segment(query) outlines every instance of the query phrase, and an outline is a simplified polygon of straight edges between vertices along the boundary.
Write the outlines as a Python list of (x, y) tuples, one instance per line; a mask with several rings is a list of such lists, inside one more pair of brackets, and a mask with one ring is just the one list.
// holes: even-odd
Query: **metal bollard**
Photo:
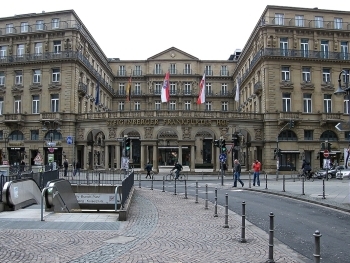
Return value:
[(225, 221), (224, 228), (229, 228), (228, 221), (228, 195), (226, 192), (225, 197)]
[(196, 183), (196, 190), (195, 199), (195, 203), (198, 203), (198, 180)]
[(247, 242), (245, 236), (245, 205), (246, 205), (244, 201), (242, 203), (242, 222), (241, 237), (241, 243), (245, 243)]
[(274, 263), (275, 262), (273, 257), (274, 241), (274, 215), (271, 211), (270, 213), (270, 221), (269, 238), (269, 257), (267, 262), (272, 263)]
[(188, 199), (187, 194), (187, 180), (185, 180), (185, 197), (183, 198)]
[(153, 177), (152, 175), (151, 182), (151, 190), (153, 190)]
[(208, 184), (206, 184), (206, 192), (205, 205), (205, 209), (208, 209)]
[(165, 192), (165, 176), (163, 176), (163, 181), (162, 192)]
[(214, 212), (214, 217), (218, 217), (217, 210), (217, 198), (218, 200), (217, 195), (217, 188), (215, 188), (215, 197)]
[(293, 173), (291, 169), (291, 177), (293, 178), (293, 182), (295, 182), (295, 175), (294, 177)]
[(283, 175), (283, 192), (285, 192), (285, 175)]
[(177, 180), (175, 177), (174, 190), (174, 195), (177, 195), (176, 188)]
[(314, 262), (316, 263), (320, 263), (321, 256), (320, 253), (320, 237), (323, 235), (321, 235), (319, 230), (316, 230), (314, 234), (313, 235), (315, 238), (315, 251), (313, 255), (314, 257)]
[(141, 188), (141, 175), (139, 178), (139, 188)]
[(265, 173), (265, 185), (266, 183), (265, 189), (268, 189), (267, 184), (267, 173)]
[(248, 171), (249, 177), (249, 188), (251, 188), (251, 175), (250, 170)]
[(305, 178), (303, 175), (302, 180), (302, 195), (305, 195), (305, 192), (304, 189), (305, 191), (304, 186), (305, 182)]
[(323, 177), (323, 190), (322, 199), (326, 199), (325, 196), (325, 181)]

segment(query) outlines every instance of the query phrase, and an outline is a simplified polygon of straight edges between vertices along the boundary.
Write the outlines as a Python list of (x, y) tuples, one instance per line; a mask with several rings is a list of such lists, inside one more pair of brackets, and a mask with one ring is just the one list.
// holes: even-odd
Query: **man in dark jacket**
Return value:
[(148, 177), (148, 175), (150, 179), (152, 179), (150, 173), (151, 172), (153, 167), (151, 163), (150, 165), (149, 161), (145, 168), (146, 172), (147, 170), (146, 180)]
[(241, 165), (237, 159), (235, 159), (234, 162), (234, 183), (233, 187), (237, 187), (237, 182), (238, 180), (241, 184), (243, 188), (244, 184), (242, 180), (240, 179), (241, 169)]

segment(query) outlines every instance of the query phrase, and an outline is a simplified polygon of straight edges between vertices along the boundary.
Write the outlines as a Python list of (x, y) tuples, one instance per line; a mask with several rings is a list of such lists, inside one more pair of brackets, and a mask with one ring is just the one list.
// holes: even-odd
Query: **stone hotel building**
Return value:
[[(198, 168), (212, 168), (215, 172), (220, 169), (219, 148), (214, 145), (215, 139), (224, 138), (229, 151), (227, 163), (231, 169), (233, 159), (238, 158), (246, 169), (250, 169), (252, 161), (257, 158), (262, 162), (264, 170), (271, 172), (276, 171), (277, 164), (281, 171), (301, 168), (302, 158), (309, 161), (315, 170), (323, 165), (323, 149), (320, 143), (329, 142), (332, 161), (340, 163), (344, 160), (344, 149), (349, 145), (349, 131), (334, 128), (340, 122), (345, 123), (349, 121), (349, 98), (348, 94), (336, 95), (339, 78), (342, 89), (347, 88), (350, 68), (349, 60), (350, 12), (277, 6), (267, 6), (260, 17), (256, 17), (257, 23), (244, 47), (237, 51), (232, 43), (233, 54), (228, 54), (227, 60), (204, 60), (173, 47), (145, 59), (135, 60), (122, 60), (124, 50), (118, 50), (118, 58), (108, 58), (78, 16), (73, 10), (27, 14), (0, 18), (0, 162), (14, 164), (23, 160), (28, 164), (32, 164), (39, 151), (46, 163), (50, 156), (60, 165), (65, 155), (71, 163), (73, 159), (80, 161), (84, 169), (103, 168), (120, 168), (123, 149), (121, 139), (126, 135), (131, 139), (130, 160), (135, 167), (142, 167), (150, 161), (156, 170), (161, 166), (171, 166), (177, 159), (193, 171)], [(166, 71), (170, 73), (170, 101), (162, 104), (160, 95)], [(205, 72), (206, 78), (206, 103), (197, 105), (200, 81)], [(231, 149), (233, 136), (237, 136), (240, 143)], [(126, 89), (131, 80), (130, 100)]]

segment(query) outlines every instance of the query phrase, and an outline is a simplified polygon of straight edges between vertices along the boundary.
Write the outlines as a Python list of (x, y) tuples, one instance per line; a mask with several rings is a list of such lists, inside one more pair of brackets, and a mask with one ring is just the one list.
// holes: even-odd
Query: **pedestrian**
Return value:
[(68, 161), (69, 160), (65, 159), (63, 164), (64, 168), (64, 177), (67, 177), (68, 169)]
[(75, 165), (75, 169), (74, 176), (75, 174), (76, 176), (77, 172), (80, 177), (80, 173), (81, 165), (79, 161), (77, 161)]
[(238, 180), (241, 184), (243, 188), (244, 187), (244, 183), (243, 182), (240, 178), (241, 170), (241, 165), (237, 159), (235, 159), (234, 162), (234, 185), (231, 187), (237, 187), (237, 182)]
[(149, 175), (150, 179), (152, 179), (150, 173), (151, 172), (153, 167), (152, 164), (151, 165), (149, 161), (148, 163), (145, 168), (145, 169), (147, 172), (146, 179), (147, 179)]
[(253, 186), (255, 186), (257, 182), (257, 187), (258, 186), (260, 186), (260, 181), (259, 177), (261, 169), (261, 164), (258, 160), (257, 158), (253, 163), (252, 167), (254, 172), (253, 182)]

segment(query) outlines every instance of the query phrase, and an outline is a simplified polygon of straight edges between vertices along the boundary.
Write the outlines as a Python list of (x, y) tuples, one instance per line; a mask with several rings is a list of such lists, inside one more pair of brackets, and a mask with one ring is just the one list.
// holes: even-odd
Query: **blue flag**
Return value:
[(100, 101), (100, 86), (98, 81), (96, 89), (95, 104), (96, 105), (98, 105)]

